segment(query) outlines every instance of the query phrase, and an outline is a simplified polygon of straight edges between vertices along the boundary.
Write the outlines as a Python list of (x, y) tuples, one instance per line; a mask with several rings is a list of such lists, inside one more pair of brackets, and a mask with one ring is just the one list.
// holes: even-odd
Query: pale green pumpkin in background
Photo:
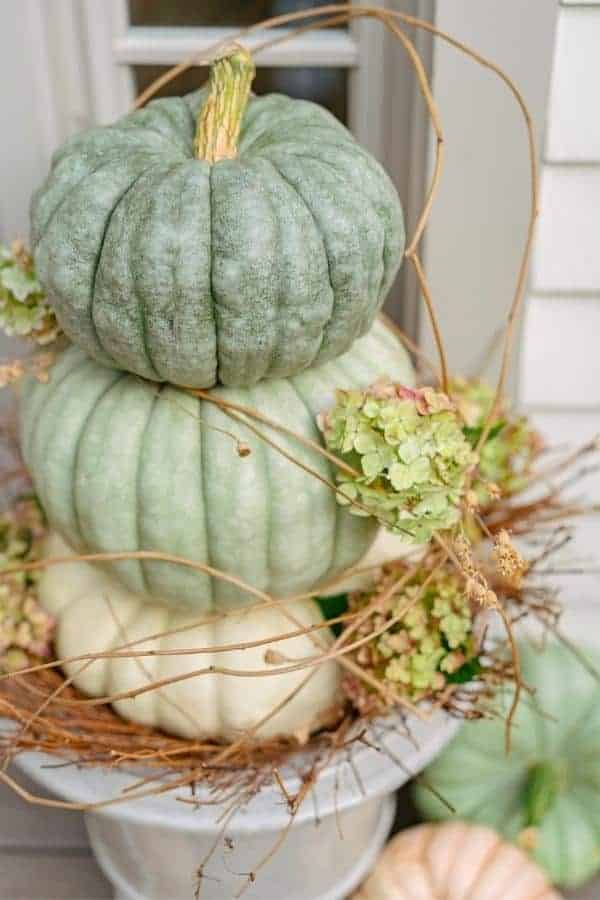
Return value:
[(109, 126), (96, 128), (71, 138), (54, 156), (51, 173), (32, 200), (32, 239), (37, 272), (67, 336), (97, 361), (157, 381), (195, 387), (251, 385), (264, 378), (286, 377), (339, 356), (369, 330), (399, 267), (405, 243), (402, 210), (395, 188), (383, 169), (332, 115), (316, 104), (279, 95), (247, 98), (254, 70), (249, 54), (241, 50), (213, 65), (210, 86), (188, 96), (157, 100)]
[[(23, 384), (21, 404), (21, 448), (48, 522), (75, 550), (93, 552), (159, 551), (174, 554), (230, 572), (254, 587), (277, 596), (304, 591), (355, 564), (369, 548), (379, 529), (373, 518), (354, 515), (338, 504), (331, 482), (335, 481), (335, 467), (314, 449), (254, 421), (261, 431), (331, 484), (327, 484), (295, 464), (213, 404), (172, 386), (161, 386), (97, 364), (76, 347), (69, 348), (51, 369), (48, 385), (29, 378)], [(291, 378), (268, 380), (248, 389), (216, 388), (213, 395), (253, 408), (302, 437), (321, 442), (316, 415), (333, 404), (336, 388), (364, 388), (385, 373), (402, 384), (414, 385), (414, 373), (405, 349), (382, 322), (377, 322), (370, 333), (340, 358)], [(133, 591), (206, 610), (251, 602), (257, 598), (229, 584), (186, 567), (160, 562), (129, 559), (108, 564), (124, 585)], [(239, 457), (236, 435), (251, 449), (249, 455)]]
[[(452, 814), (424, 784), (429, 784), (455, 809), (457, 817), (488, 825), (513, 841), (523, 836), (534, 845), (532, 855), (547, 872), (554, 883), (568, 887), (577, 887), (600, 870), (600, 691), (598, 678), (593, 676), (567, 647), (557, 644), (547, 644), (539, 651), (530, 646), (520, 647), (524, 683), (534, 690), (534, 695), (524, 694), (516, 714), (511, 734), (511, 753), (505, 754), (505, 717), (466, 723), (454, 740), (426, 772), (423, 784), (416, 787), (416, 802), (426, 818), (448, 819)], [(600, 673), (600, 653), (585, 653), (596, 671)], [(505, 695), (504, 712), (508, 710), (509, 696)]]

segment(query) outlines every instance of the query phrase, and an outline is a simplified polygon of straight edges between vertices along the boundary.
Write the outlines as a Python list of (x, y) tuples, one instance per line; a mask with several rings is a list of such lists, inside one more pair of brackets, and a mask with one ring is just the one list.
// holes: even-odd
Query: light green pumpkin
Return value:
[[(356, 563), (368, 549), (378, 530), (373, 519), (352, 515), (337, 503), (333, 489), (306, 472), (209, 401), (201, 401), (182, 389), (159, 385), (98, 365), (77, 348), (71, 347), (56, 361), (48, 385), (30, 379), (23, 383), (21, 406), (21, 447), (38, 495), (50, 523), (75, 550), (97, 552), (150, 550), (176, 554), (230, 572), (257, 588), (276, 595), (288, 595), (305, 590)], [(306, 438), (320, 442), (316, 413), (333, 405), (335, 388), (363, 387), (385, 374), (404, 384), (413, 384), (414, 374), (406, 352), (383, 323), (379, 323), (343, 357), (289, 379), (268, 380), (248, 389), (215, 388), (213, 395), (255, 409)], [(109, 563), (109, 567), (131, 591), (185, 602), (203, 610), (257, 599), (231, 585), (188, 568), (157, 561), (126, 560)], [(325, 479), (335, 480), (334, 467), (322, 454), (290, 437), (256, 423), (268, 436)], [(248, 456), (238, 456), (235, 435), (252, 450)]]
[[(505, 724), (503, 719), (481, 720), (466, 724), (455, 739), (426, 772), (426, 780), (456, 811), (456, 816), (491, 826), (513, 841), (528, 827), (535, 829), (531, 835), (537, 843), (533, 855), (556, 884), (572, 887), (578, 886), (600, 869), (600, 707), (598, 682), (564, 646), (553, 643), (540, 652), (528, 647), (520, 648), (524, 682), (535, 690), (534, 701), (527, 694), (519, 706), (512, 731), (512, 749), (510, 755), (505, 754)], [(449, 810), (423, 785), (416, 788), (416, 802), (427, 818), (441, 819), (450, 818)], [(589, 655), (598, 670), (600, 654)]]
[[(254, 68), (243, 51), (213, 66), (211, 87), (183, 97), (160, 99), (106, 127), (95, 128), (73, 137), (55, 154), (50, 175), (34, 196), (31, 210), (32, 238), (37, 272), (66, 334), (97, 361), (153, 380), (194, 387), (247, 386), (265, 378), (286, 377), (339, 356), (370, 328), (398, 270), (405, 244), (402, 211), (395, 188), (381, 166), (357, 144), (347, 129), (319, 105), (277, 94), (251, 98), (243, 112)], [(222, 96), (224, 108), (214, 108)]]

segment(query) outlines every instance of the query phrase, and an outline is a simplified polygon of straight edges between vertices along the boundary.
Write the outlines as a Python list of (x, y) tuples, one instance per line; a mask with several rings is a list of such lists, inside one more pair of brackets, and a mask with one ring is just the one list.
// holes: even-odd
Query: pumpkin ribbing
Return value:
[(194, 158), (194, 140), (198, 115), (206, 108), (207, 88), (186, 97), (160, 99), (110, 125), (74, 136), (55, 154), (50, 175), (33, 198), (31, 213), (33, 245), (37, 272), (66, 334), (99, 362), (154, 380), (195, 387), (246, 386), (264, 378), (285, 377), (339, 356), (367, 332), (390, 287), (402, 257), (404, 238), (402, 212), (396, 191), (382, 168), (333, 116), (315, 104), (274, 94), (249, 99), (241, 124), (237, 158), (210, 163)]
[[(352, 516), (337, 504), (333, 490), (277, 452), (213, 404), (172, 387), (162, 387), (98, 365), (72, 347), (54, 365), (48, 386), (30, 380), (24, 384), (22, 404), (22, 450), (50, 524), (75, 548), (96, 552), (152, 550), (183, 556), (235, 574), (253, 586), (279, 596), (309, 589), (318, 581), (355, 563), (366, 551), (378, 530), (373, 520)], [(379, 324), (348, 356), (290, 379), (268, 381), (246, 390), (216, 389), (216, 396), (254, 408), (305, 437), (320, 440), (315, 414), (332, 403), (335, 388), (366, 385), (385, 372), (403, 382), (414, 380), (406, 353), (383, 325)], [(109, 566), (131, 590), (205, 608), (249, 602), (249, 594), (199, 572), (159, 562), (127, 560)], [(330, 481), (334, 479), (333, 466), (319, 454), (288, 436), (276, 434), (276, 441), (297, 459)], [(240, 459), (232, 431), (252, 449), (250, 455)]]
[[(600, 784), (598, 686), (592, 670), (599, 668), (597, 650), (580, 648), (592, 667), (588, 671), (568, 646), (548, 642), (541, 651), (527, 644), (520, 645), (522, 678), (535, 694), (520, 701), (514, 721), (511, 752), (506, 754), (504, 740), (505, 724), (501, 715), (466, 724), (454, 740), (427, 771), (427, 779), (460, 817), (492, 826), (507, 838), (530, 848), (534, 859), (546, 870), (554, 883), (574, 888), (598, 871), (598, 847), (600, 843), (600, 806), (597, 789)], [(417, 804), (427, 817), (444, 819), (450, 817), (449, 809), (426, 789), (416, 787)], [(511, 690), (501, 695), (500, 711), (509, 710)]]

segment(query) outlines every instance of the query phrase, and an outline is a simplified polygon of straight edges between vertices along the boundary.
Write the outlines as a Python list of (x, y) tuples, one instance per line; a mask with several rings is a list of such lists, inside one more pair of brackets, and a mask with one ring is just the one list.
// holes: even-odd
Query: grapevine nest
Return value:
[[(512, 80), (490, 60), (424, 21), (399, 12), (361, 5), (329, 4), (311, 10), (278, 16), (244, 30), (236, 38), (251, 41), (255, 55), (302, 32), (367, 18), (378, 21), (398, 41), (415, 73), (436, 138), (431, 181), (404, 256), (413, 268), (434, 336), (440, 364), (425, 363), (435, 377), (420, 382), (432, 385), (408, 398), (417, 406), (424, 402), (432, 414), (446, 415), (439, 396), (452, 397), (475, 460), (466, 482), (450, 473), (444, 506), (435, 511), (439, 529), (423, 536), (416, 518), (411, 524), (414, 539), (429, 539), (419, 559), (399, 559), (380, 568), (369, 591), (346, 598), (343, 607), (327, 612), (322, 628), (334, 629), (334, 643), (319, 640), (319, 629), (311, 632), (315, 655), (302, 663), (304, 685), (321, 664), (335, 658), (345, 673), (345, 697), (313, 736), (300, 733), (289, 739), (257, 740), (252, 728), (230, 744), (177, 738), (121, 719), (107, 704), (85, 698), (60, 671), (61, 660), (40, 660), (0, 677), (0, 713), (8, 723), (0, 735), (1, 779), (31, 803), (87, 809), (177, 790), (192, 804), (197, 786), (206, 786), (214, 803), (242, 804), (267, 785), (279, 787), (293, 817), (323, 769), (341, 753), (349, 757), (362, 744), (379, 744), (373, 724), (394, 709), (409, 732), (412, 717), (428, 718), (441, 709), (460, 719), (495, 715), (494, 694), (504, 685), (514, 686), (514, 701), (506, 723), (507, 742), (515, 706), (527, 686), (522, 682), (513, 629), (524, 617), (532, 617), (565, 641), (559, 630), (560, 607), (550, 578), (558, 570), (552, 558), (568, 543), (570, 520), (589, 509), (570, 498), (573, 485), (586, 474), (596, 441), (566, 454), (547, 449), (527, 421), (513, 417), (507, 424), (504, 398), (516, 324), (522, 304), (538, 206), (537, 159), (530, 117), (522, 97)], [(443, 170), (444, 134), (425, 68), (414, 43), (414, 30), (425, 30), (498, 76), (515, 100), (524, 120), (531, 172), (529, 225), (501, 349), (500, 373), (496, 389), (482, 396), (479, 382), (450, 378), (442, 337), (419, 249)], [(349, 423), (334, 417), (322, 424), (326, 446), (310, 444), (337, 466), (341, 478), (328, 486), (358, 513), (373, 515), (392, 528), (404, 521), (398, 495), (406, 489), (406, 470), (387, 464), (385, 423), (375, 435), (371, 423), (353, 438), (351, 457), (345, 455)], [(6, 771), (12, 760), (24, 751), (39, 751), (80, 767), (140, 768), (140, 778), (125, 794), (84, 807), (32, 795)], [(0, 316), (19, 334), (29, 328), (33, 339), (42, 344), (54, 326), (26, 256), (20, 250), (2, 255), (4, 294), (0, 295)], [(35, 608), (35, 573), (54, 561), (36, 559), (35, 546), (44, 529), (37, 529), (33, 543), (19, 561), (0, 570), (0, 584), (30, 593), (21, 636), (40, 626)], [(209, 392), (195, 391), (203, 400), (219, 403), (234, 423), (245, 426), (294, 464), (309, 470), (277, 443), (278, 434), (295, 435), (253, 409), (223, 402)], [(14, 525), (22, 511), (18, 499), (28, 487), (16, 452), (4, 454), (5, 492)], [(192, 67), (208, 62), (224, 49), (221, 44), (170, 69), (136, 100), (139, 108), (175, 77)], [(41, 378), (50, 359), (51, 352), (0, 366), (0, 382), (9, 383), (28, 371)], [(301, 777), (301, 788), (292, 797), (281, 772), (291, 766)], [(373, 479), (388, 477), (395, 493), (392, 498), (372, 490)], [(461, 438), (452, 436), (453, 462), (462, 455)], [(423, 353), (399, 332), (420, 365)], [(285, 606), (285, 601), (264, 595), (255, 602)], [(413, 490), (411, 515), (418, 516), (421, 499)], [(369, 410), (382, 398), (381, 386), (369, 396)], [(113, 652), (135, 654), (131, 641)], [(502, 635), (488, 626), (494, 618), (503, 625)], [(248, 447), (237, 438), (239, 457), (247, 455)], [(411, 470), (411, 489), (424, 473)], [(265, 37), (261, 33), (276, 26), (290, 26)], [(169, 562), (200, 567), (189, 560), (170, 558)], [(107, 560), (108, 554), (71, 558)], [(456, 580), (462, 586), (460, 603), (456, 601)], [(461, 521), (451, 518), (458, 502)], [(361, 406), (360, 415), (379, 417)], [(473, 401), (479, 413), (472, 419)]]

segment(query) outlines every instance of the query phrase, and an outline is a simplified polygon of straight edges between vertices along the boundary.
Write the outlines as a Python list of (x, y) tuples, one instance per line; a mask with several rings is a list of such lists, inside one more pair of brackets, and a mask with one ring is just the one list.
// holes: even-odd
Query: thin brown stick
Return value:
[(248, 584), (236, 576), (218, 569), (209, 565), (172, 554), (156, 551), (140, 551), (107, 552), (79, 554), (60, 557), (50, 557), (7, 567), (0, 572), (0, 581), (20, 572), (29, 572), (41, 570), (52, 566), (78, 562), (109, 562), (121, 560), (151, 560), (162, 561), (190, 568), (227, 582), (260, 599), (268, 602), (273, 599), (264, 592)]
[(241, 414), (245, 419), (238, 418), (235, 420), (248, 427), (247, 419), (256, 420), (269, 427), (290, 437), (297, 442), (324, 457), (336, 467), (352, 477), (356, 477), (360, 474), (351, 466), (341, 458), (337, 456), (318, 442), (298, 433), (254, 408), (227, 400), (217, 394), (199, 389), (188, 389), (190, 393), (228, 413), (233, 412)]

